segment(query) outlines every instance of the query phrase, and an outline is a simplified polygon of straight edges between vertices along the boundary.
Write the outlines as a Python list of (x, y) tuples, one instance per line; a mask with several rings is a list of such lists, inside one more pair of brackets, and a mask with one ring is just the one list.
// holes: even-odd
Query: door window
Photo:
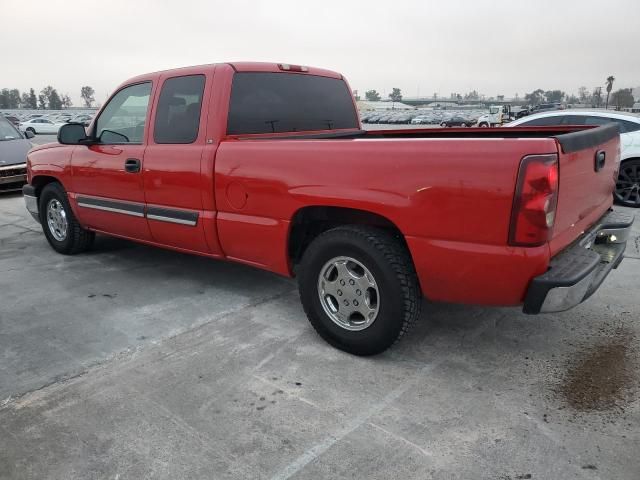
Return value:
[(620, 119), (614, 118), (595, 116), (588, 116), (585, 120), (585, 124), (590, 125), (605, 125), (606, 123), (615, 122), (619, 127), (620, 133), (627, 133), (639, 130), (640, 128), (640, 124)]
[(154, 127), (154, 141), (159, 144), (186, 144), (193, 143), (198, 136), (201, 109), (205, 80), (205, 75), (191, 75), (167, 79), (164, 83), (159, 98)]
[(547, 117), (543, 117), (524, 122), (519, 125), (521, 126), (554, 126), (561, 125), (563, 116), (551, 116)]
[(95, 136), (104, 144), (141, 144), (143, 139), (146, 119), (151, 89), (151, 82), (146, 82), (125, 87), (113, 96), (98, 118), (96, 124)]

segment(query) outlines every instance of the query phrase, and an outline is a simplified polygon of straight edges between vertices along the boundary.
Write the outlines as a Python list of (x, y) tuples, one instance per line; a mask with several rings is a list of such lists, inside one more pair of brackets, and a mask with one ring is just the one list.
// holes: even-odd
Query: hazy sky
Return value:
[(110, 0), (103, 2), (67, 0), (37, 0), (25, 3), (14, 0), (0, 0), (0, 39), (4, 45), (0, 73), (0, 87), (38, 90), (49, 84), (70, 96), (78, 106), (80, 86), (89, 84), (96, 89), (96, 100), (102, 103), (118, 84), (136, 74), (181, 66), (238, 60), (272, 61), (316, 66), (341, 71), (360, 93), (373, 88), (388, 94), (393, 86), (401, 88), (404, 96), (427, 95), (476, 90), (488, 96), (522, 94), (538, 88), (577, 92), (578, 87), (602, 85), (609, 74), (617, 77), (615, 87), (640, 87), (640, 0), (421, 0), (360, 1), (340, 0), (293, 1), (203, 0)]

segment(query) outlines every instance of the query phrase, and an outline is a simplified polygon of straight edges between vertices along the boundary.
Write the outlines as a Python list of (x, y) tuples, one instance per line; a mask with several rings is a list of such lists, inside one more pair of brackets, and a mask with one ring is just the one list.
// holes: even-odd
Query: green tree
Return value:
[(62, 94), (60, 98), (61, 99), (62, 107), (64, 108), (68, 108), (72, 106), (73, 104), (71, 99), (69, 95), (67, 94)]
[(38, 108), (41, 109), (46, 109), (47, 107), (47, 99), (44, 94), (39, 94), (38, 97)]
[(5, 88), (3, 88), (0, 92), (0, 108), (9, 108), (9, 89)]
[(606, 80), (606, 92), (607, 90), (606, 104), (605, 108), (608, 108), (609, 100), (609, 96), (613, 86), (613, 84), (615, 80), (614, 76), (608, 76)]
[(395, 102), (399, 102), (402, 100), (402, 96), (401, 91), (399, 88), (393, 88), (392, 91), (388, 96), (392, 101), (392, 110), (394, 107)]
[(631, 87), (626, 89), (620, 89), (613, 93), (611, 97), (612, 104), (616, 106), (616, 109), (627, 108), (633, 107), (635, 100), (633, 96)]
[(381, 97), (379, 93), (375, 90), (370, 90), (365, 92), (365, 97), (367, 101), (380, 101)]
[(21, 97), (20, 93), (18, 89), (12, 89), (8, 91), (8, 108), (15, 109), (20, 108), (21, 102)]
[(561, 103), (566, 94), (563, 91), (559, 90), (550, 90), (545, 92), (545, 98), (548, 103)]
[(540, 89), (538, 89), (530, 93), (526, 94), (525, 95), (525, 101), (532, 105), (537, 105), (541, 103), (545, 100), (545, 94), (544, 90)]
[(29, 96), (27, 104), (27, 107), (22, 106), (25, 108), (36, 109), (38, 108), (38, 106), (37, 98), (33, 88), (30, 88)]
[(81, 97), (85, 103), (85, 107), (90, 108), (95, 100), (94, 95), (96, 94), (95, 93), (94, 89), (90, 86), (83, 86), (81, 89)]
[(62, 101), (56, 89), (52, 89), (51, 93), (50, 93), (48, 105), (49, 105), (49, 109), (56, 110), (60, 110), (63, 106)]
[(62, 108), (62, 102), (58, 93), (56, 89), (49, 85), (41, 90), (41, 95), (45, 97), (47, 104), (48, 108), (54, 110), (58, 110)]

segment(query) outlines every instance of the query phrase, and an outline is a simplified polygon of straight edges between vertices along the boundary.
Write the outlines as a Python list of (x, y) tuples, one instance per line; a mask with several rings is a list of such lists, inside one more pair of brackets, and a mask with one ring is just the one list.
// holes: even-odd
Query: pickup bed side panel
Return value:
[[(390, 219), (406, 237), (426, 296), (434, 300), (459, 301), (471, 298), (483, 303), (516, 304), (522, 301), (529, 281), (533, 275), (545, 271), (549, 257), (548, 248), (525, 249), (506, 246), (516, 177), (521, 158), (530, 153), (555, 153), (557, 147), (554, 139), (420, 139), (264, 140), (222, 141), (217, 153), (215, 189), (218, 208), (218, 234), (223, 251), (228, 257), (291, 276), (287, 245), (289, 222), (298, 210), (307, 206), (337, 206), (369, 211)], [(499, 294), (487, 295), (492, 278), (504, 287)], [(484, 290), (470, 296), (467, 290), (477, 288)]]

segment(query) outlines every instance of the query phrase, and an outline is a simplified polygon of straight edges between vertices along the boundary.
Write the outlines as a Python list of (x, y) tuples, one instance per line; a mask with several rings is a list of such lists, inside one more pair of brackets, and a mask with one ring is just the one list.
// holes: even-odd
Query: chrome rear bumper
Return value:
[(634, 216), (619, 212), (609, 212), (593, 227), (576, 242), (552, 259), (547, 272), (533, 279), (528, 289), (523, 308), (524, 312), (530, 314), (558, 312), (570, 309), (589, 298), (598, 288), (612, 269), (617, 268), (623, 258), (627, 240), (630, 237)]

